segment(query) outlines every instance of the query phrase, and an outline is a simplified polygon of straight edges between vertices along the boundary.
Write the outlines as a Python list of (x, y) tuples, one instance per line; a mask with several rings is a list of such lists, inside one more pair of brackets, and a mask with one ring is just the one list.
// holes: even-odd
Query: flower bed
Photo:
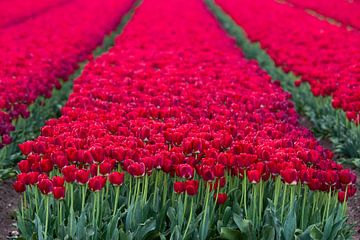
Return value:
[(10, 27), (11, 26), (22, 22), (28, 19), (33, 18), (40, 14), (44, 13), (55, 7), (57, 7), (66, 3), (70, 1), (66, 0), (49, 0), (51, 1), (35, 0), (24, 1), (18, 0), (13, 0), (11, 1), (0, 1), (0, 8), (1, 9), (0, 16), (0, 28)]
[(227, 239), (293, 238), (295, 234), (305, 238), (313, 234), (326, 236), (351, 235), (346, 224), (346, 200), (355, 193), (355, 175), (332, 160), (332, 152), (321, 147), (308, 129), (300, 127), (290, 96), (253, 61), (246, 60), (232, 39), (228, 38), (201, 1), (168, 1), (146, 0), (136, 11), (134, 16), (110, 51), (88, 64), (80, 78), (75, 81), (74, 90), (62, 112), (62, 117), (48, 121), (39, 138), (21, 144), (20, 149), (27, 158), (18, 164), (20, 172), (13, 187), (24, 195), (18, 218), (19, 229), (25, 238), (34, 235), (50, 239), (71, 237), (78, 239), (150, 239), (154, 238), (189, 239), (205, 239), (219, 235)]
[(90, 56), (93, 49), (101, 43), (104, 35), (114, 29), (120, 21), (122, 16), (131, 7), (133, 0), (115, 1), (109, 1), (75, 1), (56, 8), (35, 18), (5, 29), (0, 29), (0, 46), (3, 50), (0, 59), (1, 70), (0, 75), (0, 148), (4, 145), (11, 143), (10, 132), (14, 130), (12, 121), (20, 116), (26, 119), (29, 115), (28, 106), (40, 96), (51, 97), (52, 88), (61, 86), (59, 79), (65, 79), (78, 68), (78, 63), (85, 60)]
[(298, 7), (305, 9), (310, 9), (315, 11), (323, 15), (334, 19), (342, 24), (351, 26), (357, 29), (360, 29), (360, 2), (356, 1), (352, 1), (326, 0), (328, 1), (322, 0), (313, 1), (309, 0), (286, 0)]
[[(298, 86), (303, 82), (308, 82), (311, 86), (312, 93), (316, 96), (332, 96), (332, 103), (333, 107), (343, 109), (346, 113), (348, 119), (358, 124), (360, 121), (360, 87), (358, 79), (360, 75), (360, 67), (359, 63), (360, 51), (360, 33), (356, 31), (349, 31), (342, 27), (335, 26), (310, 15), (301, 9), (297, 9), (285, 4), (281, 4), (271, 0), (261, 1), (257, 0), (253, 1), (242, 1), (241, 4), (235, 1), (219, 0), (215, 0), (246, 32), (251, 40), (256, 42), (258, 41), (265, 50), (270, 55), (277, 65), (282, 67), (287, 72), (291, 71), (302, 78), (294, 83)], [(253, 16), (256, 11), (256, 17)]]

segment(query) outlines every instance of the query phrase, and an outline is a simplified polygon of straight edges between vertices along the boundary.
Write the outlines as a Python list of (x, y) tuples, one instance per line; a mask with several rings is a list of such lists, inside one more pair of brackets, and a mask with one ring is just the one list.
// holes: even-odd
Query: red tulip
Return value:
[(101, 163), (100, 162), (99, 169), (100, 174), (105, 175), (109, 174), (112, 170), (113, 168), (112, 164), (108, 161), (105, 161)]
[(194, 168), (188, 164), (181, 164), (176, 167), (176, 173), (179, 177), (189, 179), (193, 178), (194, 174)]
[(352, 179), (352, 172), (348, 169), (344, 169), (339, 172), (339, 178), (341, 183), (345, 185), (347, 185), (351, 183)]
[(60, 199), (64, 199), (65, 197), (65, 187), (63, 186), (57, 186), (59, 187), (55, 187), (54, 186), (53, 191), (54, 198), (59, 200)]
[(185, 182), (175, 182), (174, 185), (174, 191), (179, 194), (184, 192), (186, 188), (186, 186)]
[(90, 178), (90, 179), (88, 183), (89, 188), (90, 190), (95, 192), (99, 191), (105, 186), (106, 182), (106, 177), (102, 176), (97, 176)]
[(285, 183), (291, 185), (296, 185), (298, 181), (298, 171), (297, 173), (296, 169), (285, 169), (280, 172), (281, 174), (281, 176)]
[(225, 170), (225, 166), (221, 164), (216, 164), (214, 168), (214, 175), (217, 177), (223, 177), (224, 175)]
[(62, 168), (62, 170), (63, 176), (64, 174), (65, 181), (70, 183), (75, 181), (76, 177), (75, 172), (76, 174), (77, 169), (75, 165), (69, 165)]
[(14, 188), (16, 192), (20, 193), (25, 191), (26, 189), (25, 184), (23, 182), (19, 181), (15, 181), (13, 184), (13, 188)]
[(31, 151), (32, 153), (32, 148), (33, 142), (31, 141), (26, 141), (26, 142), (19, 144), (18, 147), (19, 147), (21, 152), (22, 152), (22, 154), (26, 155), (30, 154)]
[(214, 180), (215, 176), (214, 174), (214, 170), (209, 166), (205, 165), (203, 165), (200, 170), (201, 171), (201, 175), (204, 181), (210, 181)]
[(338, 201), (342, 203), (345, 201), (345, 192), (343, 191), (339, 191), (338, 194)]
[(260, 182), (261, 178), (261, 172), (258, 170), (248, 170), (247, 173), (248, 179), (250, 183), (254, 183), (255, 184)]
[(197, 180), (189, 180), (185, 182), (185, 189), (187, 194), (191, 196), (192, 196), (196, 195), (198, 191), (199, 183)]
[(117, 186), (121, 186), (123, 184), (125, 175), (124, 174), (123, 172), (119, 173), (121, 172), (113, 172), (109, 174), (108, 179), (109, 177), (109, 182), (114, 185)]
[(51, 181), (48, 179), (44, 179), (40, 180), (38, 184), (38, 188), (41, 192), (42, 193), (48, 195), (46, 194), (50, 194), (53, 190), (53, 185), (52, 181)]
[(23, 160), (19, 162), (18, 165), (19, 170), (23, 173), (26, 173), (30, 171), (31, 169), (31, 165), (28, 160)]
[(52, 180), (54, 187), (60, 187), (64, 185), (65, 179), (61, 176), (54, 176), (52, 179)]
[(50, 159), (46, 158), (43, 158), (40, 162), (40, 168), (42, 172), (48, 172), (52, 171), (53, 167), (53, 163)]
[(84, 169), (80, 169), (75, 172), (75, 176), (76, 182), (82, 185), (86, 184), (88, 182), (90, 175), (90, 171)]
[(228, 197), (226, 193), (218, 193), (220, 194), (215, 195), (217, 194), (214, 194), (214, 200), (216, 200), (216, 197), (217, 199), (216, 203), (220, 205), (225, 203), (227, 199), (227, 197)]
[(38, 183), (38, 179), (39, 173), (37, 172), (28, 172), (27, 174), (28, 178), (28, 182), (29, 180), (28, 184), (32, 185), (36, 185), (34, 184)]
[(145, 175), (145, 164), (141, 162), (142, 163), (133, 162), (135, 163), (133, 163), (129, 166), (127, 171), (130, 172), (128, 173), (135, 177), (141, 177)]

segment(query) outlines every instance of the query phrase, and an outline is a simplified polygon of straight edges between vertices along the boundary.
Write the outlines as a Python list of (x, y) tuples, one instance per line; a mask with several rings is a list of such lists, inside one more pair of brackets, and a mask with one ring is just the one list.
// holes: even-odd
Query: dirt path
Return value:
[(4, 181), (0, 181), (0, 240), (4, 240), (8, 239), (9, 236), (16, 236), (17, 234), (17, 230), (15, 226), (14, 227), (15, 219), (15, 211), (18, 205), (20, 197), (19, 194), (14, 191), (12, 187), (12, 180), (6, 180)]

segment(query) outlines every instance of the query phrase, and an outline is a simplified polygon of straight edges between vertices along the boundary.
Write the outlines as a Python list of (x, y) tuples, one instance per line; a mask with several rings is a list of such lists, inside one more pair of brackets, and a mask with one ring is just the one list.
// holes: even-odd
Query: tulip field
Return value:
[[(360, 163), (360, 62), (359, 1), (333, 0), (329, 1), (271, 0), (102, 0), (0, 1), (0, 30), (0, 162), (0, 206), (15, 204), (15, 210), (0, 214), (5, 223), (0, 229), (0, 239), (44, 239), (199, 240), (213, 239), (316, 240), (360, 239), (360, 200), (357, 196)], [(5, 195), (11, 189), (14, 201)]]

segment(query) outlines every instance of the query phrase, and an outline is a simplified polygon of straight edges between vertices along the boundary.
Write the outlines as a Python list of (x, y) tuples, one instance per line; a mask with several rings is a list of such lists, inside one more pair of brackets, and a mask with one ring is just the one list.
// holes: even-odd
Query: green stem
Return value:
[(49, 220), (48, 221), (49, 215), (49, 196), (45, 196), (45, 202), (46, 212), (45, 219), (46, 217), (45, 222), (45, 229), (44, 238), (47, 239), (48, 224)]
[(328, 218), (330, 206), (331, 200), (331, 195), (332, 191), (331, 187), (330, 187), (327, 200), (326, 205), (326, 212), (325, 212), (323, 221), (327, 220)]
[(280, 179), (280, 177), (276, 177), (275, 183), (274, 198), (274, 206), (276, 210), (277, 208), (279, 196), (280, 186), (281, 188), (280, 182), (281, 184)]
[(247, 203), (247, 185), (246, 187), (247, 183), (246, 185), (247, 181), (246, 170), (244, 172), (244, 176), (242, 185), (243, 187), (244, 203), (244, 208), (246, 219), (248, 219)]
[(181, 220), (181, 225), (182, 227), (182, 223), (184, 219), (187, 207), (187, 202), (188, 194), (185, 193), (184, 203), (184, 207)]
[(301, 229), (304, 230), (304, 217), (305, 209), (305, 205), (307, 198), (307, 190), (305, 185), (304, 190), (303, 201), (302, 206), (301, 221)]
[(190, 212), (187, 225), (185, 231), (183, 235), (183, 240), (186, 238), (186, 235), (188, 231), (192, 218), (193, 212), (193, 204), (194, 206), (193, 201), (194, 201), (192, 196), (191, 201)]
[(155, 179), (154, 191), (153, 204), (153, 208), (155, 208), (155, 205), (157, 197), (157, 193), (158, 187), (157, 188), (158, 182), (158, 176), (159, 176), (158, 172), (154, 173), (156, 174)]
[(114, 203), (113, 216), (114, 217), (116, 212), (118, 201), (120, 190), (120, 186), (116, 186), (115, 189), (116, 193), (115, 191), (115, 199)]
[(144, 188), (142, 202), (144, 206), (146, 201), (147, 200), (148, 184), (148, 176), (146, 173), (145, 175)]
[(82, 212), (85, 206), (86, 192), (86, 185), (83, 185), (81, 186), (82, 190), (82, 206), (81, 204), (82, 208), (81, 207), (82, 210)]
[[(205, 222), (207, 215), (208, 206), (209, 200), (210, 191), (209, 190), (209, 185), (208, 187), (207, 182), (205, 182), (206, 186), (205, 184), (206, 191), (205, 204), (205, 208), (203, 208), (204, 213), (203, 215), (202, 224), (201, 222), (202, 227), (201, 227), (203, 230)], [(203, 236), (203, 240), (204, 238), (206, 236)]]
[(164, 178), (163, 180), (164, 188), (162, 202), (162, 206), (164, 207), (166, 202), (167, 194), (168, 189), (167, 182), (166, 174), (162, 174), (164, 175)]
[(129, 207), (130, 203), (130, 202), (132, 194), (132, 176), (129, 176), (130, 180), (129, 181), (129, 190), (128, 201), (129, 202), (127, 203)]
[(254, 225), (256, 226), (256, 214), (257, 198), (257, 192), (258, 186), (257, 184), (253, 184), (252, 189), (253, 195), (253, 199), (251, 204), (252, 208), (252, 220)]
[(259, 223), (261, 223), (262, 219), (263, 205), (263, 201), (264, 183), (261, 179), (260, 181), (259, 192), (259, 213), (258, 220), (259, 218)]
[(285, 203), (287, 191), (287, 184), (285, 184), (284, 189), (283, 197), (282, 201), (281, 216), (281, 222), (283, 222), (283, 218)]
[[(70, 202), (71, 200), (70, 212), (71, 214), (74, 213), (74, 207), (73, 209), (74, 201), (74, 197), (73, 184), (70, 184), (70, 190), (71, 198)], [(72, 234), (73, 230), (72, 232), (73, 228), (72, 230), (73, 226), (73, 217), (70, 217), (70, 234)]]
[[(100, 210), (100, 196), (101, 194), (99, 190), (96, 194), (97, 194), (97, 202), (96, 217), (96, 224), (99, 224)], [(102, 189), (101, 191), (103, 191)]]

